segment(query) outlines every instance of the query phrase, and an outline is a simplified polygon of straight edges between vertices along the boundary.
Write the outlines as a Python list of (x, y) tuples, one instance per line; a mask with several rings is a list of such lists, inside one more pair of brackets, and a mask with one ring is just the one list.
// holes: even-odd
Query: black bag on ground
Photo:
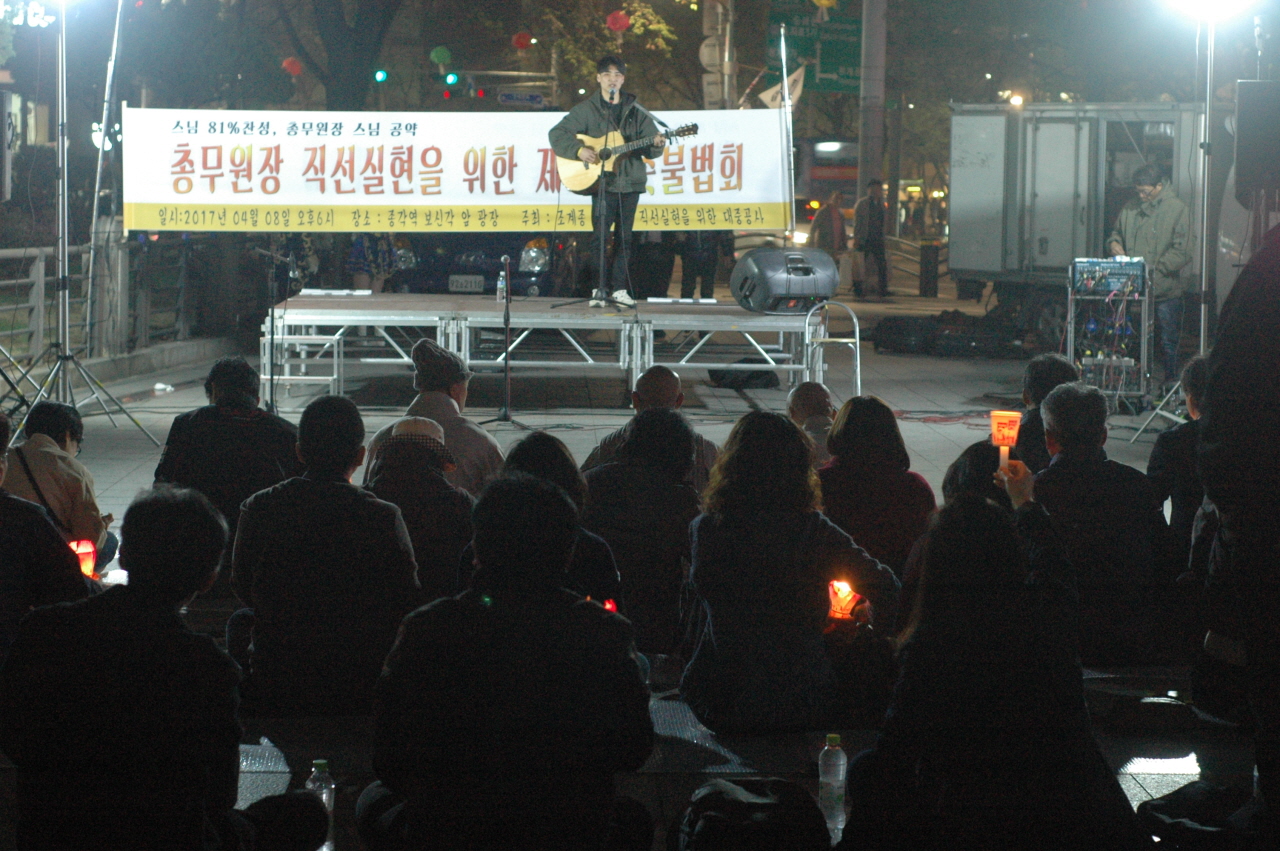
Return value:
[(870, 334), (876, 351), (887, 351), (912, 354), (927, 353), (932, 350), (940, 333), (939, 323), (934, 317), (895, 316), (882, 319)]
[(668, 851), (826, 851), (831, 843), (823, 814), (807, 790), (793, 782), (778, 778), (713, 779), (696, 790), (678, 828), (668, 834)]
[[(776, 372), (772, 370), (708, 370), (708, 376), (713, 385), (720, 388), (734, 390), (759, 389), (774, 389), (779, 387), (780, 383)], [(754, 357), (739, 359), (736, 364), (766, 364), (765, 359)]]

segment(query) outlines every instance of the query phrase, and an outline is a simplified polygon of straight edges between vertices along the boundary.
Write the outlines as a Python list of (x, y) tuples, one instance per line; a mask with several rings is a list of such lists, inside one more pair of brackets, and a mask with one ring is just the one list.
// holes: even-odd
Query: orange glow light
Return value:
[(612, 599), (606, 599), (603, 603), (603, 607), (608, 611), (617, 613), (617, 606), (616, 602)]
[(992, 444), (996, 446), (1016, 447), (1021, 416), (1021, 412), (999, 411), (991, 411), (990, 416), (992, 435)]
[(829, 617), (837, 619), (850, 619), (854, 608), (860, 597), (854, 592), (850, 583), (840, 580), (832, 580), (829, 585), (829, 592), (830, 608)]
[(81, 572), (88, 578), (96, 580), (100, 578), (95, 569), (96, 565), (97, 548), (94, 542), (89, 540), (78, 540), (69, 543), (72, 551), (77, 555)]

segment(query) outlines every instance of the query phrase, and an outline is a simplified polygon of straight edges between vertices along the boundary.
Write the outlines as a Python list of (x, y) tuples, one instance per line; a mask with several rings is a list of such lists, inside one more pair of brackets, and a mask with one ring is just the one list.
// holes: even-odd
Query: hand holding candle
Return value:
[(1021, 412), (1001, 411), (991, 411), (990, 416), (992, 435), (992, 444), (1000, 448), (1000, 469), (1007, 470), (1009, 465), (1009, 449), (1016, 446), (1021, 417)]

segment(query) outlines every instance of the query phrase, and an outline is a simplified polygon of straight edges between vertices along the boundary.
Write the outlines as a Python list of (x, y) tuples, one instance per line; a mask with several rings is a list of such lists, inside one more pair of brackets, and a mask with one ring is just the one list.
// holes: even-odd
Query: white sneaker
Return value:
[(613, 292), (612, 297), (614, 301), (623, 306), (628, 307), (634, 307), (636, 303), (635, 299), (624, 289), (620, 289)]
[(594, 290), (588, 304), (590, 308), (605, 308), (607, 305), (603, 291), (599, 290)]

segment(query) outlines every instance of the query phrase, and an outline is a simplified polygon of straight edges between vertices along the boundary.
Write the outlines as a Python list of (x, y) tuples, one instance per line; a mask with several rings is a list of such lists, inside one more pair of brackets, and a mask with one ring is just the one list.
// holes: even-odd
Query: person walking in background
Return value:
[[(883, 298), (889, 295), (888, 284), (889, 275), (885, 239), (885, 219), (887, 206), (883, 196), (883, 188), (880, 180), (870, 180), (867, 185), (867, 193), (854, 207), (854, 249), (863, 253), (864, 288), (874, 267), (878, 282), (876, 293)], [(861, 297), (863, 292), (855, 288), (855, 294)]]

